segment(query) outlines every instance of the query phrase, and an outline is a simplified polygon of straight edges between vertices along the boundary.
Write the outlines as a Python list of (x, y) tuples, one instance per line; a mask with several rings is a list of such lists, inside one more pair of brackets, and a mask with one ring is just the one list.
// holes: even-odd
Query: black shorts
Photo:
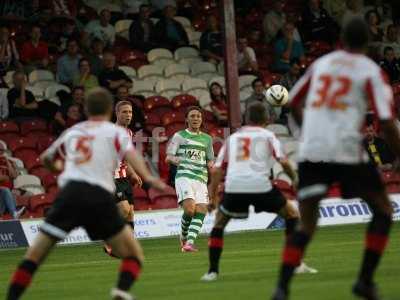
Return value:
[(61, 189), (48, 213), (44, 223), (41, 227), (41, 231), (57, 239), (63, 240), (70, 231), (77, 227), (83, 226), (92, 240), (105, 240), (113, 236), (121, 231), (125, 225), (125, 221), (122, 218), (117, 208), (113, 194), (98, 186), (76, 181), (70, 181), (65, 187)]
[(331, 163), (321, 163), (303, 162), (299, 164), (299, 180), (298, 197), (299, 201), (306, 199), (317, 197), (324, 197), (332, 184), (337, 183), (341, 186), (342, 199), (351, 198), (362, 197), (365, 193), (372, 192), (381, 192), (385, 190), (384, 184), (379, 173), (374, 165), (367, 163), (349, 165), (345, 164)]
[(127, 200), (132, 206), (133, 204), (133, 194), (132, 187), (128, 178), (117, 178), (119, 179), (115, 179), (116, 190), (115, 195), (116, 201), (117, 203), (123, 201)]
[(219, 210), (224, 214), (232, 218), (247, 218), (249, 213), (249, 206), (252, 205), (255, 207), (255, 212), (265, 212), (278, 213), (286, 204), (286, 199), (283, 195), (278, 189), (274, 187), (271, 191), (263, 193), (224, 193), (223, 198), (220, 204)]

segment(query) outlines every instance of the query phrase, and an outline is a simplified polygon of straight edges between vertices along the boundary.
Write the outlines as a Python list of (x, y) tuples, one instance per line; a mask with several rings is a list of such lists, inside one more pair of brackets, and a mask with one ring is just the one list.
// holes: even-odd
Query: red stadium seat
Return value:
[(183, 95), (178, 95), (176, 96), (171, 100), (172, 106), (174, 109), (175, 110), (181, 111), (185, 113), (187, 108), (191, 106), (197, 106), (199, 105), (198, 101), (194, 96), (185, 94), (181, 94)]
[(30, 197), (24, 196), (17, 196), (16, 198), (15, 196), (16, 205), (17, 207), (21, 207), (25, 206), (27, 210), (28, 208), (29, 210), (29, 207)]
[(17, 124), (15, 122), (11, 121), (1, 121), (0, 124), (0, 134), (5, 133), (19, 133), (19, 128)]
[[(161, 192), (156, 190), (157, 189), (151, 188), (149, 190), (149, 195), (150, 201), (151, 203), (155, 203), (158, 202), (160, 206), (161, 204), (162, 201), (169, 202), (172, 200), (176, 201), (175, 202), (176, 205), (177, 203), (177, 201), (175, 189), (170, 186), (167, 186), (167, 188), (165, 191)], [(177, 206), (178, 205), (174, 206), (177, 207)]]
[(43, 135), (45, 136), (41, 136), (38, 138), (37, 149), (39, 153), (42, 153), (44, 151), (54, 142), (55, 138), (54, 136), (50, 135)]
[(38, 155), (35, 150), (29, 149), (24, 149), (14, 152), (14, 156), (19, 159), (23, 161), (25, 168), (29, 171), (35, 168), (42, 166)]
[(30, 211), (43, 214), (47, 211), (46, 210), (50, 208), (54, 201), (55, 195), (53, 194), (43, 194), (39, 195), (31, 196), (30, 201)]
[(214, 138), (216, 137), (225, 138), (225, 129), (221, 127), (216, 127), (210, 130), (209, 131), (209, 135), (210, 135)]
[(16, 151), (24, 149), (32, 149), (36, 150), (37, 148), (37, 141), (35, 138), (31, 137), (27, 136), (29, 137), (21, 137), (17, 139), (9, 141), (8, 146), (8, 147), (13, 153)]
[(138, 50), (126, 49), (122, 49), (120, 53), (117, 53), (117, 58), (123, 65), (127, 65), (129, 62), (134, 61), (147, 61), (147, 57), (146, 54)]
[(135, 202), (135, 208), (136, 206), (136, 201), (139, 200), (144, 200), (149, 202), (150, 201), (147, 194), (146, 190), (143, 189), (138, 187), (133, 187), (133, 191)]
[(34, 119), (36, 120), (23, 121), (20, 126), (21, 126), (21, 134), (25, 136), (30, 133), (33, 132), (45, 132), (45, 134), (48, 130), (47, 124), (44, 120), (38, 119)]
[(174, 197), (167, 196), (169, 197), (165, 197), (162, 199), (157, 200), (156, 202), (151, 204), (152, 209), (154, 210), (167, 209), (173, 209), (178, 208), (178, 205), (176, 196)]
[(17, 133), (8, 132), (6, 133), (0, 133), (0, 140), (3, 140), (7, 145), (14, 140), (19, 139), (21, 136)]
[(57, 186), (57, 175), (53, 173), (50, 173), (41, 178), (42, 183), (46, 190), (47, 190), (54, 186)]
[(158, 154), (159, 152), (158, 163), (158, 169), (160, 177), (166, 181), (168, 181), (169, 177), (169, 163), (168, 165), (165, 161), (166, 157), (166, 151), (167, 143), (165, 142), (159, 144), (159, 149)]
[(318, 57), (327, 53), (331, 51), (332, 49), (332, 47), (327, 42), (323, 41), (311, 41), (309, 45), (308, 46), (308, 54), (312, 56), (316, 56)]
[(174, 123), (169, 125), (164, 129), (166, 129), (165, 133), (167, 137), (171, 137), (177, 132), (186, 128), (186, 125), (183, 123)]
[(29, 173), (32, 175), (34, 175), (40, 178), (42, 182), (44, 182), (44, 178), (49, 175), (52, 174), (47, 168), (43, 167), (39, 167), (32, 169)]
[(162, 125), (165, 126), (165, 127), (170, 125), (179, 123), (180, 124), (185, 124), (185, 114), (182, 112), (177, 112), (173, 111), (171, 112), (167, 112), (161, 117)]
[(162, 115), (167, 112), (172, 110), (171, 104), (169, 100), (167, 98), (160, 96), (152, 96), (148, 98), (147, 98), (144, 103), (144, 109), (146, 112), (150, 112)]
[(395, 82), (392, 86), (393, 92), (395, 95), (399, 95), (400, 93), (400, 82), (396, 83)]
[(135, 199), (135, 208), (134, 206), (135, 211), (143, 211), (150, 210), (152, 209), (151, 204), (148, 200), (140, 199)]
[(216, 122), (215, 116), (214, 115), (211, 111), (205, 110), (203, 110), (203, 116), (206, 122), (208, 123), (212, 122)]
[(341, 196), (341, 189), (339, 184), (333, 184), (330, 188), (327, 193), (327, 198), (340, 198)]
[(158, 114), (153, 113), (149, 113), (145, 115), (145, 128), (147, 132), (151, 133), (155, 127), (157, 127), (161, 126), (161, 122), (160, 117)]

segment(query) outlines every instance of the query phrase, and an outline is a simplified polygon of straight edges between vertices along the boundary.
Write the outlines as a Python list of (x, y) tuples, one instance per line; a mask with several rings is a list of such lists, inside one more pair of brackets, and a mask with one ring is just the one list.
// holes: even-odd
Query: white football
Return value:
[(272, 85), (265, 93), (267, 101), (273, 106), (283, 106), (288, 102), (289, 94), (287, 90), (284, 86), (280, 85)]

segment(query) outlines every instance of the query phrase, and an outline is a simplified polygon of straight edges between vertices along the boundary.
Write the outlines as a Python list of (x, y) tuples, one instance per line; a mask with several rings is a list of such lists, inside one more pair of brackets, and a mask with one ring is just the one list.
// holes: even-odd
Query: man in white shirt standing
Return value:
[(110, 23), (111, 17), (111, 13), (109, 9), (105, 8), (100, 10), (99, 16), (100, 16), (99, 20), (93, 20), (88, 23), (84, 29), (85, 37), (84, 39), (87, 40), (87, 45), (90, 45), (91, 41), (96, 38), (102, 40), (106, 46), (110, 47), (114, 45), (115, 39), (115, 28)]

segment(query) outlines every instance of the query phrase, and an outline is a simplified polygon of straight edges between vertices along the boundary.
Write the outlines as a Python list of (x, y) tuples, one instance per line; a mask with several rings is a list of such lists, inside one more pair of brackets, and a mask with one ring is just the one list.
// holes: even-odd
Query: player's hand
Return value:
[(145, 181), (150, 185), (150, 186), (160, 191), (164, 191), (167, 187), (167, 186), (163, 181), (158, 178), (154, 177), (150, 177), (150, 178)]
[(210, 213), (216, 209), (216, 204), (213, 202), (212, 202), (208, 204), (207, 207), (208, 212)]
[(142, 179), (141, 178), (141, 177), (136, 174), (133, 174), (131, 177), (131, 182), (137, 187), (141, 187), (143, 183)]

